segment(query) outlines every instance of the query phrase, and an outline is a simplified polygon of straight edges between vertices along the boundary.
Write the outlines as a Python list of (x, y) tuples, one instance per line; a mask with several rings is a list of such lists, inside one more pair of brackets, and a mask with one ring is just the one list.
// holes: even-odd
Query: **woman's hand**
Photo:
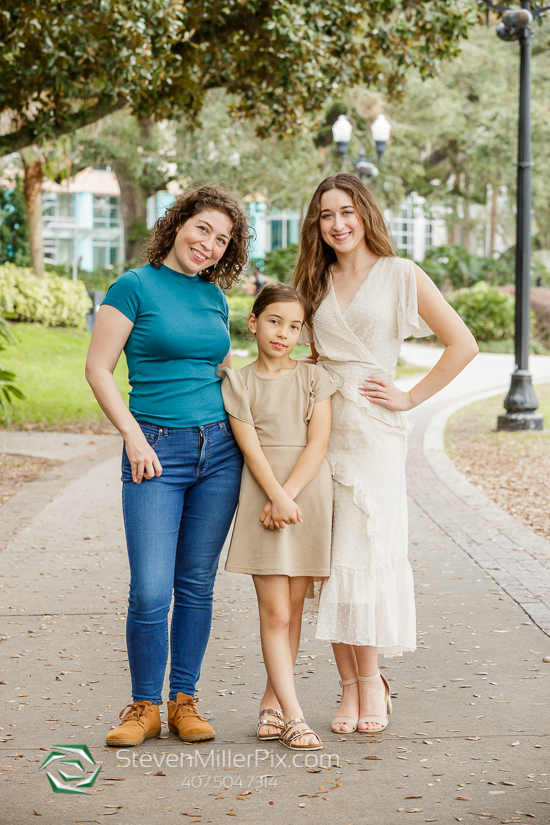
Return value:
[(360, 386), (360, 394), (370, 401), (395, 411), (405, 411), (413, 408), (415, 404), (409, 392), (403, 392), (386, 379), (372, 376), (367, 378), (363, 385)]
[(301, 511), (297, 504), (283, 491), (271, 503), (271, 521), (275, 528), (284, 529), (287, 524), (294, 524), (303, 522)]
[(142, 479), (151, 480), (153, 477), (162, 475), (162, 467), (157, 455), (147, 441), (141, 430), (139, 435), (125, 437), (125, 445), (126, 453), (131, 465), (132, 479), (137, 484), (141, 483)]

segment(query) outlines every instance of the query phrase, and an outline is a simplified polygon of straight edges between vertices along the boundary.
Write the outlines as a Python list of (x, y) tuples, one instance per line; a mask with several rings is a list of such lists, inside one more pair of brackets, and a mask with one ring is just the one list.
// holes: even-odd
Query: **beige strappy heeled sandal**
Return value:
[[(336, 733), (349, 733), (357, 731), (358, 720), (359, 719), (345, 716), (337, 716), (332, 719), (331, 726), (332, 731)], [(339, 680), (340, 687), (344, 687), (358, 682), (358, 676), (348, 680)], [(350, 730), (343, 731), (334, 729), (334, 724), (344, 724), (350, 726)]]
[[(260, 727), (268, 725), (277, 728), (278, 732), (284, 730), (283, 716), (281, 711), (275, 709), (267, 708), (260, 711), (257, 729), (257, 738), (262, 741), (279, 739), (279, 732), (265, 735), (260, 735)], [(264, 719), (268, 716), (274, 717), (273, 721)]]
[[(373, 682), (380, 676), (385, 687), (385, 696), (387, 713), (388, 715), (392, 713), (391, 691), (388, 681), (382, 672), (378, 671), (377, 673), (369, 677), (358, 676), (358, 680), (362, 682)], [(376, 723), (381, 725), (382, 727), (376, 730), (360, 730), (360, 734), (377, 734), (382, 732), (387, 726), (389, 721), (387, 717), (386, 718), (379, 716), (363, 716), (358, 719), (358, 725), (361, 723)]]
[[(298, 717), (285, 724), (282, 732), (278, 738), (281, 743), (291, 750), (300, 751), (304, 751), (317, 750), (323, 748), (323, 744), (319, 736), (312, 730), (308, 726), (303, 717)], [(309, 745), (302, 745), (294, 744), (295, 740), (307, 734), (311, 734), (315, 736), (319, 744)], [(301, 723), (306, 724), (306, 728), (302, 730), (297, 727)]]

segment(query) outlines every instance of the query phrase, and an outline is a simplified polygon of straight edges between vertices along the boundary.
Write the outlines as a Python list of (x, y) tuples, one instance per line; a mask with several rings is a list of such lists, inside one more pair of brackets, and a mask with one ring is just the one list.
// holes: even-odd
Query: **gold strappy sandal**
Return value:
[[(260, 711), (257, 729), (257, 738), (262, 741), (279, 739), (279, 733), (263, 735), (260, 734), (260, 729), (262, 726), (269, 725), (276, 728), (280, 731), (284, 730), (283, 716), (281, 711), (275, 709), (267, 708)], [(263, 717), (270, 716), (274, 717), (274, 721), (266, 721)]]
[[(345, 734), (353, 732), (357, 730), (358, 720), (355, 718), (344, 716), (337, 716), (332, 719), (331, 728), (334, 733)], [(347, 680), (339, 680), (340, 687), (344, 687), (358, 682), (358, 677)], [(343, 731), (341, 730), (335, 730), (334, 725), (336, 724), (344, 724), (350, 726), (350, 730)]]
[[(385, 687), (385, 696), (387, 713), (388, 715), (392, 713), (391, 691), (388, 681), (382, 672), (378, 670), (378, 673), (368, 677), (357, 676), (360, 682), (373, 682), (380, 676)], [(382, 727), (376, 730), (358, 730), (362, 734), (377, 734), (382, 732), (388, 725), (388, 719), (380, 716), (364, 716), (359, 718), (358, 723), (376, 723), (381, 725)]]
[[(285, 724), (282, 732), (278, 738), (281, 743), (291, 750), (302, 751), (318, 750), (322, 748), (323, 744), (318, 735), (307, 726), (303, 731), (296, 727), (302, 723), (306, 724), (304, 717), (298, 717)], [(300, 745), (294, 744), (295, 740), (306, 734), (313, 734), (317, 739), (320, 744), (314, 745)]]

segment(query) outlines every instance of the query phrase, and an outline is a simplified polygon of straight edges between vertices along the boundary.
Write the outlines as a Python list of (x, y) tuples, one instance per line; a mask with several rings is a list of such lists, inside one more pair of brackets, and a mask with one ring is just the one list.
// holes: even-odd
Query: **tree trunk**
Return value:
[(495, 246), (497, 230), (498, 208), (498, 187), (493, 186), (492, 198), (491, 221), (490, 238), (489, 257), (492, 258), (495, 252)]
[(116, 159), (111, 162), (121, 190), (121, 208), (124, 227), (125, 245), (125, 259), (127, 263), (133, 261), (141, 261), (143, 245), (147, 234), (147, 210), (145, 197), (139, 184), (130, 173), (123, 159)]
[(35, 145), (24, 148), (21, 153), (24, 169), (24, 192), (28, 221), (31, 264), (37, 276), (43, 276), (45, 271), (44, 258), (42, 207), (43, 155), (41, 150)]

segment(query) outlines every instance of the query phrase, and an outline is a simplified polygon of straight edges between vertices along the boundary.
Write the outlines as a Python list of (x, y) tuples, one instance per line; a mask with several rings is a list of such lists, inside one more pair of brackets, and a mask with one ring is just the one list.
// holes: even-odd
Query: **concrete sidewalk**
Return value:
[[(416, 580), (419, 646), (415, 654), (385, 661), (394, 694), (394, 711), (387, 731), (377, 736), (332, 734), (329, 723), (337, 701), (337, 676), (330, 645), (316, 640), (313, 618), (306, 617), (296, 679), (308, 723), (324, 738), (325, 750), (310, 754), (307, 764), (276, 742), (258, 743), (254, 734), (263, 679), (256, 607), (250, 577), (219, 572), (214, 621), (200, 686), (200, 711), (212, 718), (218, 734), (214, 742), (196, 746), (185, 745), (164, 729), (163, 736), (127, 753), (105, 748), (104, 736), (131, 697), (124, 636), (128, 573), (120, 511), (118, 446), (114, 443), (73, 460), (12, 498), (0, 511), (3, 550), (0, 607), (3, 638), (0, 678), (2, 691), (1, 739), (2, 825), (36, 822), (37, 814), (54, 825), (104, 821), (110, 815), (121, 825), (178, 821), (181, 814), (196, 822), (221, 823), (227, 815), (249, 823), (320, 822), (327, 825), (393, 825), (411, 817), (417, 822), (550, 822), (549, 697), (544, 658), (550, 651), (549, 638), (449, 534), (412, 499), (410, 505), (410, 555)], [(101, 770), (88, 795), (53, 793), (45, 771), (37, 770), (54, 746), (86, 745)], [(437, 406), (416, 420), (417, 443)], [(48, 771), (59, 778), (55, 761)], [(411, 490), (417, 470), (411, 467)]]

